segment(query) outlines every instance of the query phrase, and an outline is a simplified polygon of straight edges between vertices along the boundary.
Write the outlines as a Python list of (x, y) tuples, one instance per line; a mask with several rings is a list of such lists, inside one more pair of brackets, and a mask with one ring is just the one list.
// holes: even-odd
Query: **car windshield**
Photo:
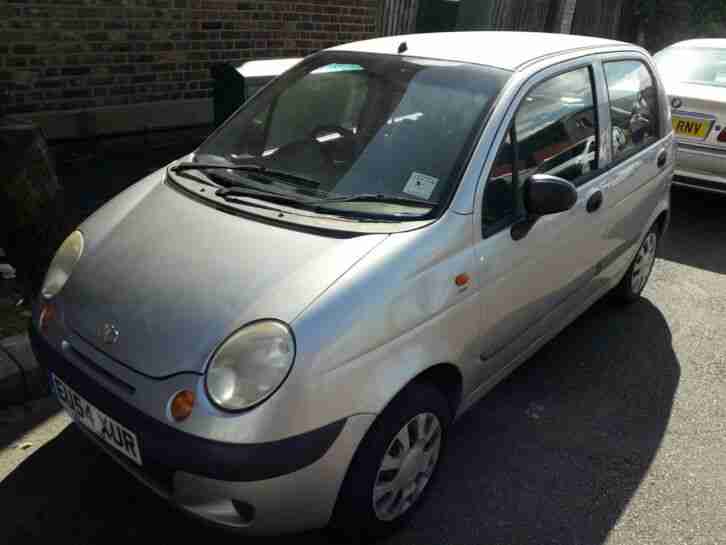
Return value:
[[(217, 171), (212, 174), (223, 184), (237, 183), (269, 190), (277, 174), (285, 174), (276, 190), (302, 197), (328, 198), (325, 209), (411, 216), (433, 214), (448, 198), (457, 185), (481, 124), (492, 108), (499, 93), (509, 77), (509, 72), (485, 66), (391, 55), (344, 52), (325, 52), (309, 58), (272, 83), (247, 103), (200, 147), (195, 157), (197, 162), (245, 165), (259, 169), (257, 175), (243, 169)], [(357, 195), (378, 197), (346, 200)], [(260, 171), (267, 184), (260, 186)]]
[(655, 55), (656, 62), (661, 73), (666, 81), (690, 83), (721, 87), (726, 87), (726, 49), (712, 48), (680, 47), (673, 47), (664, 50)]

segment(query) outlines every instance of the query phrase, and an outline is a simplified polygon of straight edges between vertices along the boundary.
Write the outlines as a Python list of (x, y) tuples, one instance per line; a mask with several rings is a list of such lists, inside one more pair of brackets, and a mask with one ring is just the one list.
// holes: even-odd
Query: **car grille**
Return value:
[(130, 395), (135, 393), (136, 389), (113, 374), (103, 367), (99, 365), (76, 348), (72, 344), (68, 343), (65, 349), (69, 352), (84, 364), (92, 371), (104, 378), (108, 381), (115, 385), (123, 391)]

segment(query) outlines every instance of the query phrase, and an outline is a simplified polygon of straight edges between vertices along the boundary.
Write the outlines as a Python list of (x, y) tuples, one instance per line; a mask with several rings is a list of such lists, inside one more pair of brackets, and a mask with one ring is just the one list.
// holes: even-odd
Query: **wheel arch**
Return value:
[(661, 240), (665, 235), (668, 229), (670, 222), (670, 210), (666, 209), (661, 212), (657, 217), (654, 223), (655, 226), (657, 226), (659, 232), (658, 235)]
[(459, 368), (453, 364), (449, 363), (438, 363), (428, 368), (421, 372), (403, 387), (401, 391), (413, 384), (427, 383), (433, 386), (442, 393), (448, 402), (452, 416), (456, 415), (462, 400), (463, 388), (463, 376)]

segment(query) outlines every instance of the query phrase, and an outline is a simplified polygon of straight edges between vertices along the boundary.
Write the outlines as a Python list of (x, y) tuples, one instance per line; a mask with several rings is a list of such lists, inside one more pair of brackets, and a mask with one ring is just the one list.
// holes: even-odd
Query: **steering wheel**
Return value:
[(318, 136), (321, 135), (337, 133), (346, 138), (350, 138), (354, 139), (356, 135), (352, 131), (341, 126), (333, 124), (327, 125), (320, 125), (316, 127), (311, 131), (310, 136), (316, 141), (318, 141)]
[(612, 139), (613, 155), (617, 156), (619, 153), (625, 149), (628, 143), (628, 139), (626, 133), (621, 127), (614, 125), (612, 128)]
[[(331, 164), (335, 166), (349, 162), (349, 158), (339, 160), (334, 156), (340, 153), (340, 148), (333, 147), (324, 150), (322, 146), (325, 142), (320, 142), (319, 137), (336, 133), (341, 135), (342, 139), (355, 143), (356, 141), (356, 136), (354, 132), (341, 126), (333, 124), (321, 125), (312, 130), (309, 137), (320, 147), (322, 153)], [(353, 152), (351, 147), (351, 154)]]

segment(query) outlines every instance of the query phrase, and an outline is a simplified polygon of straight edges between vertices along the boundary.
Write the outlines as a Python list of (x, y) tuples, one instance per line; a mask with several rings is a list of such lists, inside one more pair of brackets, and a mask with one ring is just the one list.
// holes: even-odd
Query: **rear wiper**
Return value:
[(209, 170), (216, 169), (259, 173), (299, 183), (300, 184), (316, 188), (321, 184), (317, 181), (288, 171), (272, 168), (256, 163), (245, 163), (241, 164), (231, 163), (223, 163), (219, 164), (211, 163), (201, 163), (188, 162), (179, 164), (170, 168), (174, 172), (181, 172), (189, 170)]

